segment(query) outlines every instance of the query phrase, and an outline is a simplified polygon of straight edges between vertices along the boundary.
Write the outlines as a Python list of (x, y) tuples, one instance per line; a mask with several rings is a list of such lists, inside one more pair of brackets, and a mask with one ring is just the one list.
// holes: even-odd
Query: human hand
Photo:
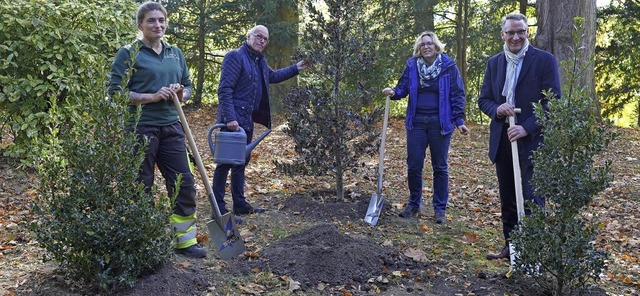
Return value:
[(237, 131), (239, 129), (239, 125), (237, 121), (234, 120), (226, 123), (227, 128), (232, 131)]
[(508, 137), (511, 142), (517, 141), (518, 139), (523, 138), (529, 135), (529, 133), (520, 125), (513, 125), (507, 129), (507, 133)]
[(496, 111), (496, 115), (500, 118), (502, 118), (510, 116), (514, 116), (516, 115), (515, 108), (514, 106), (508, 103), (504, 103), (500, 105), (499, 105)]
[(172, 83), (174, 84), (170, 84), (169, 87), (177, 96), (179, 100), (180, 101), (184, 101), (183, 98), (183, 94), (184, 86), (178, 83)]
[(391, 88), (388, 87), (384, 89), (383, 88), (382, 93), (386, 96), (394, 96), (395, 94), (394, 90)]
[(305, 70), (307, 68), (311, 65), (311, 63), (305, 60), (299, 60), (296, 65), (299, 72), (300, 71)]
[(461, 134), (463, 135), (467, 135), (469, 132), (469, 128), (464, 125), (464, 124), (457, 127)]
[(162, 87), (162, 88), (157, 91), (157, 92), (153, 94), (153, 97), (152, 102), (158, 102), (162, 100), (170, 100), (174, 97), (172, 96), (176, 93), (170, 88), (172, 87)]

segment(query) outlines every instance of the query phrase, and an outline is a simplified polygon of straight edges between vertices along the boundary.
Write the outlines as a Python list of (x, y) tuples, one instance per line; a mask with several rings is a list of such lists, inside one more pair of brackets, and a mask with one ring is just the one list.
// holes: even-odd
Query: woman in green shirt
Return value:
[[(183, 175), (171, 218), (171, 227), (174, 237), (176, 252), (189, 257), (201, 258), (206, 256), (206, 251), (198, 246), (196, 238), (197, 230), (195, 223), (196, 217), (195, 187), (194, 177), (191, 172), (185, 146), (185, 136), (172, 100), (175, 93), (182, 102), (190, 98), (192, 86), (185, 60), (182, 51), (162, 40), (167, 26), (167, 10), (159, 3), (150, 1), (139, 5), (136, 20), (140, 35), (138, 40), (119, 49), (113, 63), (110, 78), (109, 93), (128, 91), (132, 111), (136, 111), (138, 104), (142, 107), (141, 115), (135, 131), (141, 138), (146, 137), (149, 141), (139, 177), (149, 191), (153, 185), (155, 165), (157, 165), (165, 180), (169, 196), (173, 195), (178, 175)], [(133, 71), (127, 72), (129, 65), (133, 66)], [(126, 88), (121, 87), (125, 81)], [(130, 77), (126, 73), (131, 73)]]

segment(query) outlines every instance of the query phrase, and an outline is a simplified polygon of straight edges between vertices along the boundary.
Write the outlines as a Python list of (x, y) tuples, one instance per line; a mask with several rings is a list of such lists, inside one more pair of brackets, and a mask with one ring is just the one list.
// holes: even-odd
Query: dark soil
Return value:
[[(341, 288), (355, 295), (380, 294), (389, 295), (544, 295), (536, 284), (529, 279), (508, 279), (502, 274), (476, 274), (466, 275), (468, 284), (463, 286), (450, 278), (427, 271), (446, 268), (446, 262), (436, 262), (424, 263), (415, 261), (393, 248), (383, 246), (366, 238), (349, 236), (340, 232), (332, 221), (353, 222), (363, 219), (369, 200), (362, 199), (354, 201), (325, 198), (323, 193), (315, 193), (312, 198), (294, 195), (288, 198), (279, 214), (298, 216), (319, 221), (314, 226), (275, 241), (261, 250), (258, 260), (243, 256), (230, 261), (220, 270), (208, 269), (206, 260), (192, 259), (176, 256), (154, 273), (141, 278), (134, 287), (116, 294), (130, 296), (157, 295), (218, 295), (216, 289), (226, 277), (252, 275), (256, 270), (269, 271), (280, 277), (285, 276), (299, 283), (304, 294), (340, 294)], [(17, 295), (85, 295), (94, 293), (74, 289), (77, 285), (65, 281), (52, 267), (49, 272), (41, 273), (28, 283), (16, 290)], [(607, 295), (602, 290), (582, 291), (575, 295)], [(393, 210), (386, 206), (385, 212), (395, 214)]]

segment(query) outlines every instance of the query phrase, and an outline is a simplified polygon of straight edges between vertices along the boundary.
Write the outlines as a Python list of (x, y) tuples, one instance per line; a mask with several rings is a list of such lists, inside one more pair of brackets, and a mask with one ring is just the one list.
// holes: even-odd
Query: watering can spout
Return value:
[(249, 157), (252, 150), (271, 132), (271, 129), (267, 129), (263, 134), (256, 138), (253, 142), (249, 143), (246, 147), (246, 151), (245, 156), (248, 157)]

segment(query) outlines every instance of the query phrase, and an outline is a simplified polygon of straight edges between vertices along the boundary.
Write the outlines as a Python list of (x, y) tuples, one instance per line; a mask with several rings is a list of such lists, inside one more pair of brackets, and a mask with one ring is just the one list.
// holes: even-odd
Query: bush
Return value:
[(53, 103), (60, 105), (70, 98), (82, 98), (101, 92), (102, 85), (98, 81), (88, 84), (79, 83), (87, 76), (94, 77), (109, 62), (118, 47), (134, 39), (136, 31), (133, 18), (137, 5), (132, 1), (86, 0), (63, 0), (59, 1), (39, 0), (0, 0), (0, 27), (0, 69), (0, 126), (12, 135), (11, 143), (2, 154), (25, 159), (33, 150), (32, 145), (38, 145), (38, 138), (47, 131), (49, 109)]
[(153, 192), (146, 192), (143, 184), (137, 181), (139, 169), (144, 158), (144, 146), (141, 147), (127, 120), (136, 115), (129, 111), (129, 98), (119, 94), (108, 100), (106, 94), (106, 84), (107, 70), (103, 69), (96, 77), (86, 76), (80, 85), (99, 84), (102, 90), (80, 99), (70, 98), (59, 105), (53, 100), (47, 116), (49, 129), (40, 140), (42, 147), (35, 154), (34, 162), (41, 179), (40, 193), (32, 211), (40, 218), (32, 224), (38, 241), (48, 252), (44, 257), (59, 262), (66, 276), (102, 293), (109, 293), (134, 284), (139, 275), (153, 270), (166, 261), (172, 249), (172, 237), (167, 226), (173, 203), (165, 196), (154, 201)]
[[(580, 72), (587, 64), (581, 65), (576, 55), (572, 61), (563, 64), (569, 77), (565, 79), (562, 98), (554, 99), (552, 94), (546, 93), (549, 99), (548, 112), (543, 111), (540, 105), (536, 106), (536, 111), (541, 121), (545, 138), (544, 142), (534, 154), (533, 158), (535, 167), (532, 184), (537, 194), (544, 197), (547, 203), (544, 210), (529, 203), (533, 213), (521, 221), (512, 236), (518, 256), (516, 260), (516, 270), (523, 274), (534, 277), (541, 285), (555, 295), (571, 294), (575, 289), (583, 288), (591, 280), (597, 280), (608, 254), (595, 248), (594, 241), (598, 228), (594, 221), (588, 221), (581, 214), (592, 201), (594, 195), (606, 188), (611, 180), (611, 159), (599, 159), (615, 136), (610, 125), (599, 122), (598, 118), (593, 110), (594, 98), (588, 95), (584, 88), (577, 84)], [(579, 39), (577, 33), (574, 39), (577, 45)]]

